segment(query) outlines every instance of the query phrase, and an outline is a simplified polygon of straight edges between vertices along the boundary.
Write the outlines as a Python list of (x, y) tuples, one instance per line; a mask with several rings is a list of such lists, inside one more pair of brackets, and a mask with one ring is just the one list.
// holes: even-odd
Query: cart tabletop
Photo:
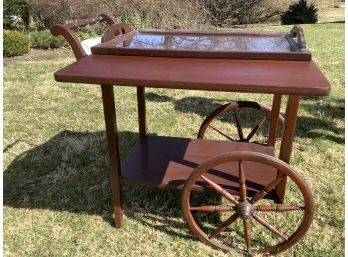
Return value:
[(139, 56), (103, 55), (91, 54), (55, 72), (54, 76), (57, 81), (61, 82), (120, 85), (129, 86), (141, 86), (159, 88), (198, 90), (257, 93), (298, 95), (319, 96), (329, 95), (331, 89), (330, 84), (313, 61), (289, 61), (222, 59), (188, 58), (155, 57)]

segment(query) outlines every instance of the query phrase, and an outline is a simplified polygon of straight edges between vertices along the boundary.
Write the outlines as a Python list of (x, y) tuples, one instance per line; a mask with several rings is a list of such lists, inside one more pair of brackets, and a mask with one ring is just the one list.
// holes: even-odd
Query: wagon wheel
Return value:
[[(185, 184), (182, 196), (182, 208), (184, 217), (191, 231), (204, 243), (214, 248), (227, 252), (232, 250), (249, 254), (275, 254), (285, 250), (292, 246), (302, 238), (309, 228), (313, 218), (313, 201), (309, 188), (301, 176), (287, 164), (280, 160), (265, 154), (247, 151), (238, 151), (230, 153), (221, 154), (208, 160), (195, 168)], [(213, 181), (214, 177), (213, 172), (209, 172), (210, 168), (216, 170), (219, 166), (227, 163), (236, 167), (240, 176), (236, 179), (238, 195), (234, 195)], [(250, 170), (251, 174), (245, 167), (256, 164), (260, 167), (260, 165), (278, 170), (279, 176), (272, 180), (261, 189), (251, 192), (249, 186), (251, 182), (247, 179), (258, 170)], [(210, 189), (223, 196), (226, 204), (205, 205), (191, 206), (190, 196), (197, 186), (202, 186), (203, 182)], [(284, 203), (276, 205), (265, 197), (284, 177), (287, 177), (287, 187), (290, 191), (287, 196)], [(219, 225), (205, 225), (194, 218), (196, 212), (225, 215), (224, 222)], [(297, 191), (297, 195), (291, 191)]]
[[(270, 120), (271, 114), (271, 108), (267, 106), (251, 101), (237, 101), (227, 104), (223, 105), (212, 112), (203, 122), (199, 130), (197, 138), (207, 138), (211, 139), (217, 135), (219, 135), (228, 140), (234, 141), (245, 142), (250, 142), (255, 136), (258, 131), (264, 126), (265, 122)], [(250, 131), (247, 136), (244, 135), (240, 117), (238, 110), (242, 109), (249, 109), (257, 111), (261, 114), (261, 119), (259, 116), (257, 122), (254, 122), (253, 128)], [(231, 116), (230, 118), (234, 124), (236, 128), (231, 130), (237, 130), (234, 132), (225, 130), (220, 128), (216, 125), (214, 123), (215, 120), (229, 114), (233, 116), (233, 119)], [(279, 115), (278, 124), (282, 127), (284, 123), (284, 119), (282, 115)], [(261, 140), (253, 141), (251, 142), (262, 144), (267, 144), (267, 139)], [(210, 133), (215, 133), (215, 135), (207, 135)]]

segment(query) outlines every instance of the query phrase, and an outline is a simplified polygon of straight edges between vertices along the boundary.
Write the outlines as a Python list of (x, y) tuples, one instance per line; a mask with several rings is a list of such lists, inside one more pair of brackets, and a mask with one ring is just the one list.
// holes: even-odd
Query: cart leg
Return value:
[(271, 120), (269, 129), (268, 146), (274, 146), (276, 141), (277, 132), (278, 122), (280, 111), (281, 101), (282, 95), (276, 94), (273, 97), (272, 109), (271, 116)]
[[(290, 161), (292, 150), (295, 132), (297, 119), (297, 115), (299, 104), (300, 96), (290, 95), (288, 99), (286, 110), (286, 114), (285, 123), (282, 142), (281, 143), (279, 159), (287, 163), (291, 162)], [(285, 193), (286, 185), (286, 177), (276, 186), (276, 194), (278, 198), (277, 201), (279, 203), (283, 203)]]
[(146, 114), (145, 95), (145, 87), (137, 86), (137, 95), (138, 111), (139, 129), (139, 136), (142, 137), (146, 135)]
[(117, 127), (113, 87), (112, 85), (101, 85), (102, 92), (102, 96), (104, 112), (105, 123), (108, 148), (109, 160), (111, 176), (111, 181), (113, 200), (113, 204), (115, 224), (116, 228), (121, 228), (123, 221), (123, 214), (122, 191), (122, 187), (120, 179), (121, 171), (118, 140), (117, 131)]

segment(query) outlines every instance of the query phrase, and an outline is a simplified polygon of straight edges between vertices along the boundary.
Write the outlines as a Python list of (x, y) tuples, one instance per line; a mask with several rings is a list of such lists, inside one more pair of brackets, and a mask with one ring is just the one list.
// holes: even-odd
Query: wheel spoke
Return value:
[(264, 212), (272, 211), (279, 212), (290, 211), (305, 210), (305, 207), (299, 206), (285, 205), (281, 204), (278, 204), (274, 205), (259, 205), (255, 207), (257, 211), (266, 211)]
[(246, 140), (248, 143), (250, 140), (255, 134), (262, 126), (266, 120), (268, 116), (268, 114), (267, 114), (261, 118), (257, 124), (251, 131), (247, 137)]
[(249, 201), (254, 204), (255, 203), (259, 201), (264, 198), (264, 196), (272, 190), (278, 183), (284, 179), (285, 175), (284, 175), (277, 177), (277, 178), (267, 185), (260, 191), (255, 195), (254, 196), (254, 197)]
[(216, 183), (212, 181), (205, 177), (206, 176), (201, 175), (201, 178), (205, 181), (217, 192), (221, 194), (227, 199), (236, 204), (238, 203), (238, 202), (234, 196), (229, 193)]
[(243, 219), (244, 235), (245, 242), (247, 249), (248, 252), (250, 252), (251, 244), (251, 229), (250, 220), (248, 219)]
[(229, 135), (225, 132), (224, 131), (213, 126), (209, 124), (209, 127), (213, 129), (214, 130), (228, 139), (232, 141), (238, 141), (237, 139)]
[[(251, 255), (270, 255), (277, 254), (291, 247), (301, 239), (309, 229), (313, 219), (314, 206), (312, 194), (303, 178), (290, 166), (268, 155), (262, 155), (252, 151), (235, 151), (215, 156), (197, 166), (188, 178), (184, 186), (181, 201), (183, 215), (190, 230), (203, 242), (215, 248), (226, 252), (235, 248), (238, 252)], [(273, 170), (273, 175), (260, 185), (253, 191), (251, 187), (251, 177), (249, 163), (253, 162), (257, 166), (264, 166)], [(292, 181), (295, 191), (299, 193), (295, 201), (286, 201), (279, 203), (281, 199), (276, 198), (276, 190), (285, 178)], [(225, 198), (220, 203), (216, 202), (193, 204), (191, 192), (196, 189), (195, 186)], [(217, 173), (222, 166), (235, 168), (235, 177), (231, 178), (234, 182), (234, 187), (229, 188), (225, 182), (226, 177), (222, 177)], [(215, 224), (208, 225), (200, 214), (215, 215), (220, 213), (222, 216), (221, 221)], [(236, 242), (234, 236), (239, 236), (240, 243)], [(288, 215), (291, 215), (290, 219), (286, 219)]]
[(211, 239), (220, 233), (226, 230), (228, 226), (232, 224), (238, 217), (238, 214), (236, 213), (233, 215), (224, 222), (216, 229), (212, 232), (209, 238)]
[(243, 202), (247, 200), (247, 194), (246, 181), (245, 174), (243, 166), (242, 161), (239, 161), (239, 176), (240, 192), (241, 201), (243, 201)]
[(218, 206), (211, 205), (207, 205), (205, 206), (194, 206), (190, 207), (190, 210), (193, 211), (213, 212), (219, 212), (217, 211), (223, 212), (232, 211), (233, 209), (233, 207), (232, 206), (224, 205), (216, 205)]
[(240, 141), (244, 141), (244, 138), (242, 128), (240, 123), (240, 119), (238, 114), (235, 110), (234, 112), (235, 120), (238, 132), (239, 138), (240, 136)]
[(262, 225), (268, 229), (275, 234), (279, 236), (285, 240), (287, 241), (288, 240), (287, 236), (286, 236), (274, 226), (270, 224), (262, 217), (255, 213), (254, 212), (253, 216), (255, 219), (257, 221)]

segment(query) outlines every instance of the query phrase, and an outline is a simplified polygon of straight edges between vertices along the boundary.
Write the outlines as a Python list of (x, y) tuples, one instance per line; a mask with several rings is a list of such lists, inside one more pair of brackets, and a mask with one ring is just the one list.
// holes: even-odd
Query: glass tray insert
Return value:
[(134, 30), (128, 33), (120, 35), (109, 41), (92, 47), (92, 54), (117, 55), (159, 56), (166, 57), (212, 58), (235, 59), (259, 59), (282, 60), (311, 60), (311, 55), (308, 50), (304, 51), (297, 45), (296, 41), (284, 33), (246, 32), (237, 31), (235, 32), (226, 32), (222, 31), (214, 32), (198, 31), (194, 32), (186, 31), (146, 30), (136, 31)]

